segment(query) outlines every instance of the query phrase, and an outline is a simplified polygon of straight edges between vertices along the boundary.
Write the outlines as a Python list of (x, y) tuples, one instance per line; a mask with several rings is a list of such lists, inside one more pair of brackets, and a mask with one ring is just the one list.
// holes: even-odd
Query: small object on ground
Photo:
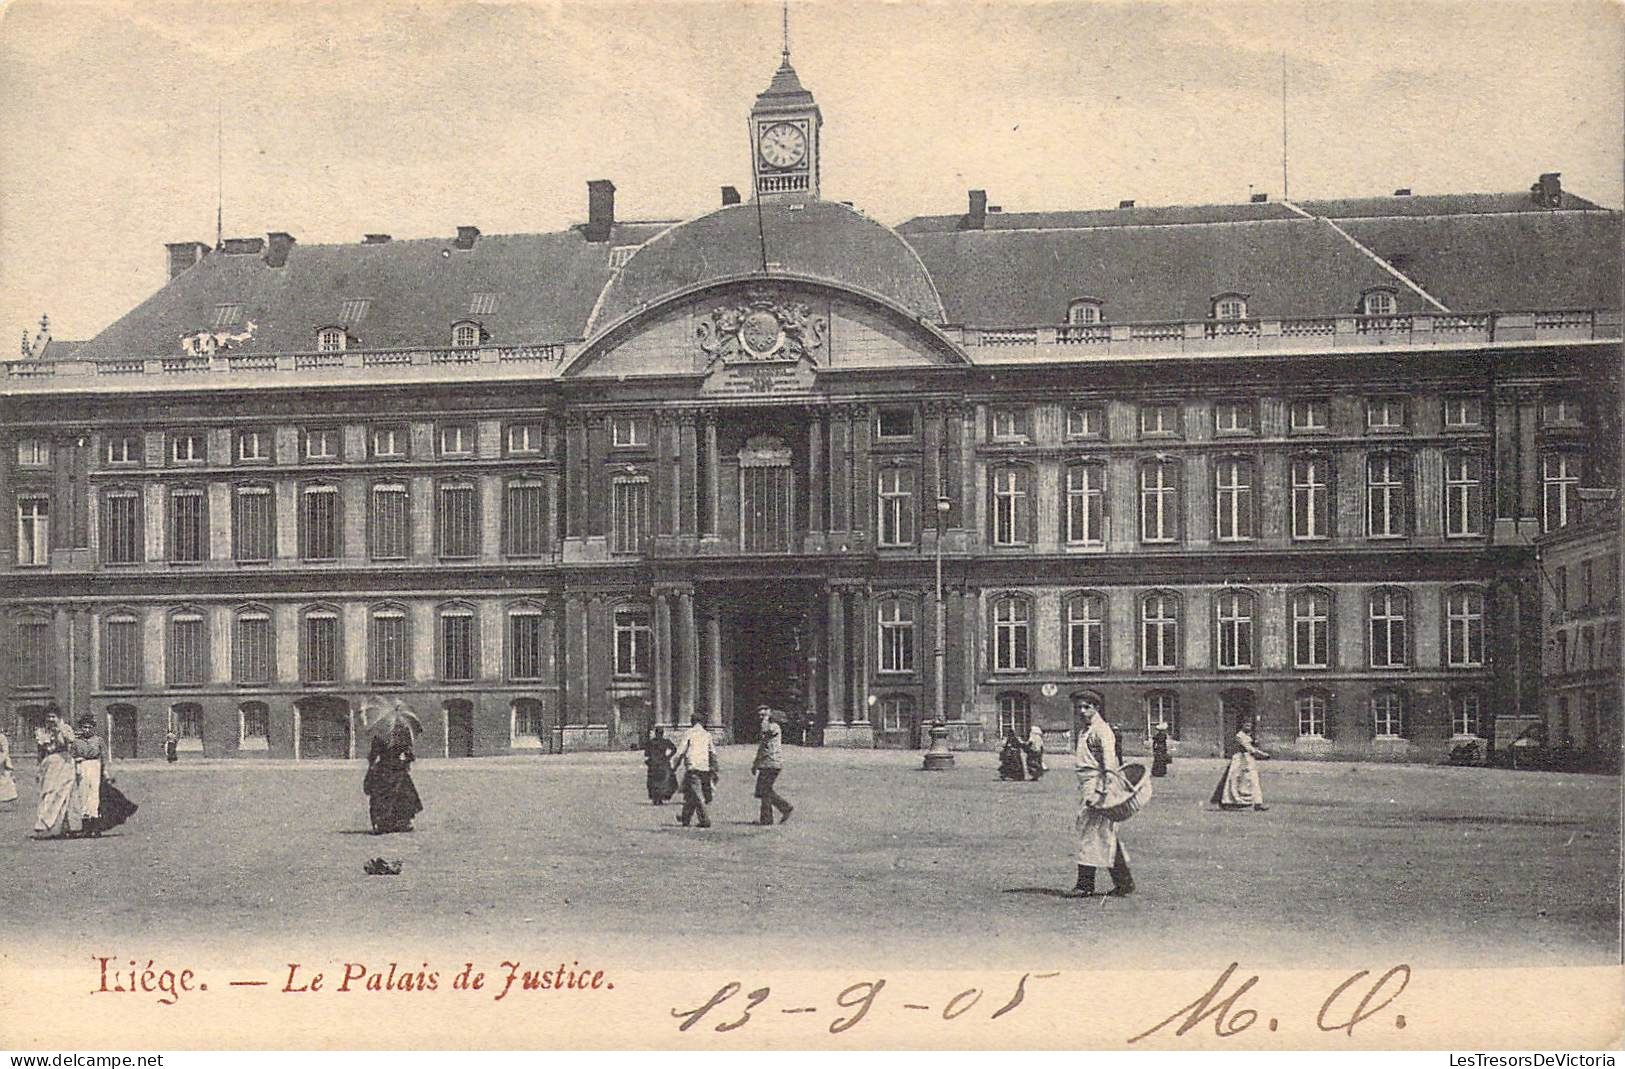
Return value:
[(389, 860), (379, 857), (367, 861), (364, 865), (364, 871), (369, 875), (399, 875), (402, 870), (402, 862), (398, 860)]

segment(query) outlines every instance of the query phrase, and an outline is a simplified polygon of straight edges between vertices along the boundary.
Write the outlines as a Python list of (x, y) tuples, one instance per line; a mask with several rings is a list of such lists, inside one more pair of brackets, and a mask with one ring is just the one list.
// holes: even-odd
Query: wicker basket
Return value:
[(1106, 800), (1108, 804), (1102, 807), (1102, 811), (1113, 822), (1124, 822), (1140, 811), (1151, 798), (1153, 791), (1151, 779), (1143, 763), (1126, 764), (1115, 773), (1108, 773), (1112, 780), (1107, 792)]

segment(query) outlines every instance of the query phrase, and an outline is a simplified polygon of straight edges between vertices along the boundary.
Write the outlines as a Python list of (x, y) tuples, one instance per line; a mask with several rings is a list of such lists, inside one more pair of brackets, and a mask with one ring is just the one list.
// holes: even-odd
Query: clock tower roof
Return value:
[(790, 63), (788, 53), (786, 52), (767, 89), (756, 96), (756, 111), (792, 107), (815, 107), (813, 95), (803, 87), (796, 72)]

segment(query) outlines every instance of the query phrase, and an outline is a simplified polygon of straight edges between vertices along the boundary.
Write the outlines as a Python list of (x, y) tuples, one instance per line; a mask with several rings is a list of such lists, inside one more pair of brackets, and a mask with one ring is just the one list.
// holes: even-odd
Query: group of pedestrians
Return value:
[(1041, 726), (1033, 723), (1025, 740), (1020, 739), (1013, 728), (1008, 732), (1000, 750), (999, 763), (999, 779), (1004, 780), (1039, 780), (1047, 770), (1044, 760), (1044, 736)]
[[(98, 837), (105, 831), (123, 824), (138, 808), (115, 785), (105, 744), (95, 731), (95, 717), (89, 713), (80, 717), (73, 729), (54, 707), (47, 711), (46, 723), (34, 732), (39, 763), (36, 774), (38, 801), (33, 837), (39, 839)], [(4, 749), (5, 778), (15, 798), (15, 786), (10, 776), (9, 744)]]
[[(655, 727), (645, 745), (646, 787), (651, 803), (659, 806), (670, 800), (679, 788), (683, 794), (683, 804), (677, 823), (706, 829), (711, 826), (709, 809), (720, 774), (719, 752), (702, 714), (694, 715), (690, 726), (675, 743), (665, 737), (663, 727)], [(776, 791), (775, 784), (783, 769), (783, 714), (764, 705), (757, 710), (759, 720), (758, 749), (750, 770), (756, 779), (754, 794), (759, 801), (758, 824), (773, 825), (775, 811), (781, 824), (790, 818), (794, 807)]]

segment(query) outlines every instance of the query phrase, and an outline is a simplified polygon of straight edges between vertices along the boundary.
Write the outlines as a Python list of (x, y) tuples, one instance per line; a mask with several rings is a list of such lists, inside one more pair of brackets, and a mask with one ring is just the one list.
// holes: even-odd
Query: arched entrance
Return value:
[(295, 701), (295, 708), (298, 719), (296, 738), (298, 746), (297, 756), (301, 758), (349, 758), (353, 756), (353, 740), (350, 704), (343, 699), (331, 696), (315, 696)]

